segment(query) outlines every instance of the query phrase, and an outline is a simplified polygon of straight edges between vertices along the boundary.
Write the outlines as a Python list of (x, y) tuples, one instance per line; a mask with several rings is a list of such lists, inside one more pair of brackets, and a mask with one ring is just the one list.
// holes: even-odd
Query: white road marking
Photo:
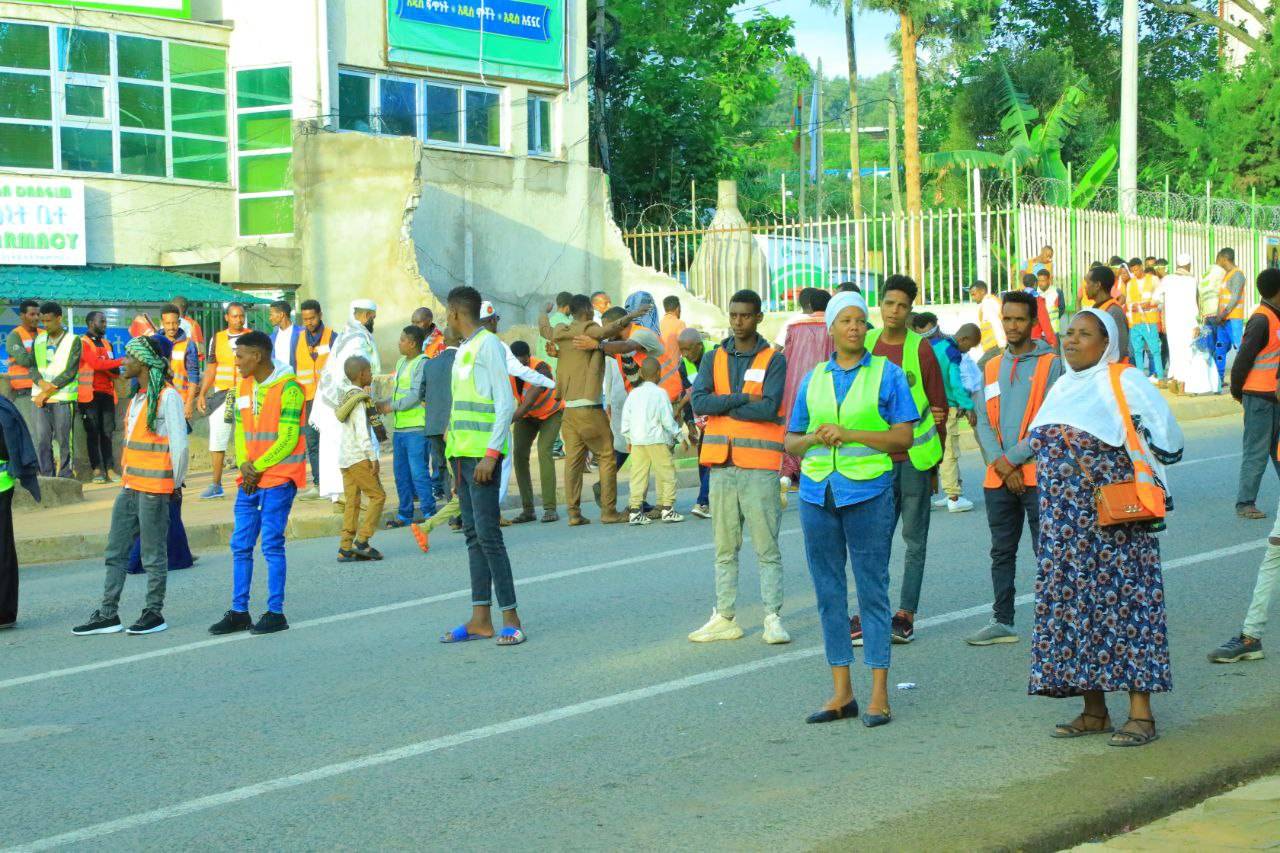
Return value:
[(1239, 452), (1194, 459), (1185, 460), (1170, 466), (1169, 470), (1175, 472), (1187, 466), (1210, 462), (1239, 458), (1241, 454)]
[[(251, 639), (247, 631), (115, 658), (15, 677), (0, 681), (0, 690), (60, 678), (116, 667)], [(469, 588), (290, 623), (292, 630), (298, 630), (373, 616), (458, 599), (470, 600), (471, 592)], [(606, 562), (557, 571), (515, 580), (515, 586), (520, 587), (573, 577), (619, 567), (684, 555), (714, 548), (713, 542), (639, 555)], [(782, 530), (780, 535), (792, 535), (800, 532), (799, 527)]]
[[(291, 775), (283, 776), (103, 822), (8, 848), (0, 853), (21, 853), (45, 850), (82, 842), (247, 800), (277, 791), (293, 788), (368, 768), (380, 766), (501, 735), (513, 733), (707, 684), (726, 680), (822, 655), (823, 647), (817, 646), (787, 652), (729, 667), (708, 671), (464, 731), (398, 747)], [(1180, 568), (1258, 549), (1267, 543), (1264, 539), (1177, 558), (1164, 563), (1164, 570)], [(918, 620), (919, 627), (936, 626), (990, 613), (991, 604), (982, 604)], [(1024, 594), (1015, 600), (1020, 605), (1030, 602), (1034, 595)], [(666, 553), (685, 553), (698, 548), (688, 548)], [(570, 572), (581, 573), (592, 567), (584, 567)]]

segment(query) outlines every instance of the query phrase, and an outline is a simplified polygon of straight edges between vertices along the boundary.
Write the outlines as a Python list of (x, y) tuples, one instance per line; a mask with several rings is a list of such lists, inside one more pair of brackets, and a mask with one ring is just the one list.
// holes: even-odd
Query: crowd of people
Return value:
[[(539, 346), (498, 337), (498, 312), (470, 286), (451, 290), (442, 326), (425, 306), (399, 331), (397, 360), (380, 394), (375, 302), (355, 299), (342, 329), (326, 327), (320, 304), (270, 305), (271, 334), (248, 328), (245, 305), (228, 304), (223, 327), (207, 340), (178, 300), (162, 309), (160, 331), (135, 336), (118, 357), (104, 337), (105, 317), (89, 314), (84, 337), (65, 330), (59, 305), (25, 303), (8, 351), (15, 400), (0, 406), (0, 627), (17, 620), (17, 565), (11, 518), (12, 489), (18, 480), (38, 495), (37, 475), (67, 475), (65, 455), (55, 467), (51, 444), (65, 448), (73, 403), (84, 420), (95, 481), (111, 477), (116, 371), (135, 389), (127, 404), (119, 493), (111, 512), (103, 598), (76, 635), (162, 632), (166, 574), (187, 550), (181, 532), (181, 498), (195, 413), (207, 414), (213, 481), (200, 498), (223, 499), (228, 454), (235, 474), (231, 605), (210, 633), (285, 631), (286, 527), (295, 499), (331, 500), (343, 517), (336, 559), (343, 563), (382, 560), (371, 540), (379, 528), (407, 528), (424, 553), (436, 528), (446, 523), (464, 533), (472, 588), (470, 616), (439, 638), (445, 644), (490, 639), (503, 646), (526, 643), (503, 528), (560, 521), (555, 459), (562, 457), (566, 524), (584, 526), (583, 479), (594, 468), (598, 523), (639, 526), (686, 521), (676, 504), (675, 447), (696, 449), (700, 485), (689, 514), (709, 521), (714, 545), (714, 603), (709, 619), (687, 636), (694, 643), (737, 640), (746, 634), (738, 605), (739, 554), (747, 533), (759, 564), (762, 641), (786, 644), (779, 525), (791, 492), (796, 496), (833, 690), (809, 723), (860, 717), (868, 728), (892, 722), (887, 688), (891, 646), (915, 641), (934, 509), (969, 511), (960, 480), (958, 429), (967, 422), (983, 457), (993, 602), (990, 622), (965, 639), (973, 647), (1018, 642), (1014, 609), (1017, 560), (1024, 522), (1037, 560), (1029, 693), (1083, 699), (1080, 715), (1052, 730), (1056, 738), (1108, 732), (1115, 746), (1140, 746), (1158, 737), (1149, 696), (1171, 689), (1158, 534), (1172, 505), (1164, 467), (1180, 460), (1184, 439), (1163, 395), (1165, 352), (1180, 366), (1182, 344), (1211, 339), (1237, 349), (1230, 388), (1246, 405), (1241, 514), (1253, 505), (1266, 456), (1279, 457), (1280, 271), (1266, 269), (1256, 280), (1262, 303), (1246, 325), (1232, 327), (1243, 293), (1229, 248), (1219, 253), (1221, 299), (1208, 314), (1185, 257), (1167, 277), (1160, 261), (1091, 267), (1085, 278), (1083, 309), (1069, 318), (1047, 247), (1027, 265), (1025, 285), (996, 297), (982, 281), (971, 287), (978, 315), (948, 336), (934, 313), (914, 310), (920, 294), (911, 277), (891, 275), (878, 290), (878, 327), (857, 284), (800, 292), (800, 311), (770, 344), (761, 333), (762, 297), (751, 289), (735, 292), (727, 307), (729, 335), (715, 342), (685, 324), (674, 295), (657, 307), (645, 291), (614, 307), (606, 294), (561, 293), (538, 317)], [(1222, 663), (1257, 658), (1280, 557), (1278, 521), (1243, 631), (1209, 657)], [(127, 629), (117, 609), (131, 561), (149, 576), (144, 611)], [(256, 621), (249, 613), (254, 550), (267, 566), (267, 601)], [(872, 684), (861, 714), (850, 675), (854, 647), (862, 647)], [(398, 503), (386, 521), (380, 459), (389, 443)], [(890, 553), (899, 528), (905, 549), (897, 607), (890, 603)], [(1104, 696), (1127, 692), (1128, 720), (1113, 727)], [(500, 511), (513, 469), (520, 498), (519, 513), (505, 519)], [(630, 459), (629, 501), (618, 506), (618, 471)], [(1196, 298), (1195, 329), (1185, 331), (1187, 294)], [(852, 567), (857, 603), (850, 614), (847, 567)]]

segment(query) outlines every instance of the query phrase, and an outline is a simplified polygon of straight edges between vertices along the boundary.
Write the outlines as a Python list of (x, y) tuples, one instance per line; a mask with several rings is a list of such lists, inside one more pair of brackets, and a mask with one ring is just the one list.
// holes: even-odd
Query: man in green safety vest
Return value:
[[(423, 351), (426, 334), (419, 326), (412, 324), (403, 328), (398, 344), (400, 355), (395, 368), (392, 398), (379, 406), (382, 413), (392, 415), (394, 428), (393, 437), (393, 473), (399, 500), (397, 516), (386, 524), (390, 529), (423, 522), (435, 514), (436, 504), (429, 474), (425, 428), (426, 418), (425, 400), (421, 397), (423, 370), (428, 360)], [(419, 513), (415, 515), (415, 499)]]
[[(919, 415), (914, 427), (912, 445), (907, 452), (892, 453), (897, 518), (901, 518), (903, 539), (906, 545), (899, 607), (892, 620), (892, 638), (894, 643), (910, 643), (914, 636), (914, 618), (917, 611), (926, 559), (932, 501), (938, 466), (942, 458), (948, 402), (942, 373), (930, 343), (909, 329), (908, 322), (918, 288), (914, 280), (904, 275), (891, 275), (884, 283), (880, 300), (882, 327), (868, 332), (865, 343), (874, 355), (882, 356), (902, 369)], [(860, 617), (856, 616), (850, 621), (854, 645), (862, 645)]]
[(446, 459), (454, 478), (468, 552), (472, 591), (472, 618), (441, 636), (441, 642), (454, 643), (495, 637), (490, 604), (495, 594), (502, 614), (503, 627), (497, 633), (497, 645), (518, 645), (526, 640), (518, 614), (511, 568), (500, 525), (498, 473), (503, 457), (509, 453), (509, 432), (516, 405), (506, 365), (506, 351), (497, 335), (480, 326), (481, 296), (473, 287), (455, 287), (447, 297), (447, 323), (460, 340), (451, 373), (451, 408), (446, 437)]
[[(38, 392), (33, 394), (32, 403), (35, 413), (36, 443), (41, 475), (72, 478), (71, 449), (71, 434), (77, 397), (81, 355), (81, 340), (64, 326), (62, 307), (55, 302), (45, 302), (39, 307), (44, 330), (37, 336), (33, 349), (38, 375)], [(59, 462), (55, 465), (52, 445), (56, 442), (59, 446)]]

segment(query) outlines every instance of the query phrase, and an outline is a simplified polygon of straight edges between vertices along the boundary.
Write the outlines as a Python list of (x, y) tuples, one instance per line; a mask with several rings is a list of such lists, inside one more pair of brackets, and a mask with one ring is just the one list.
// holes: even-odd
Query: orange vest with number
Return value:
[(295, 355), (297, 368), (296, 380), (303, 389), (306, 401), (313, 400), (317, 391), (320, 376), (329, 358), (333, 335), (332, 328), (325, 327), (314, 350), (307, 343), (307, 333), (304, 328), (298, 336)]
[[(139, 406), (140, 410), (125, 443), (122, 454), (122, 486), (126, 488), (150, 494), (172, 494), (175, 489), (173, 465), (167, 436), (155, 433), (148, 429), (145, 394), (141, 394), (134, 398), (142, 401)], [(166, 392), (162, 388), (161, 395)]]
[[(1057, 358), (1054, 354), (1038, 357), (1032, 380), (1032, 385), (1027, 405), (1015, 444), (1023, 440), (1034, 417), (1043, 403), (1048, 389), (1049, 374)], [(1000, 433), (1000, 394), (986, 394), (986, 411), (989, 422), (1002, 446), (1007, 445)], [(985, 363), (984, 382), (986, 389), (994, 385), (998, 389), (1000, 370), (1004, 352)], [(994, 465), (988, 465), (983, 484), (984, 488), (1000, 488), (1004, 482), (995, 471)], [(1033, 461), (1022, 464), (1021, 471), (1024, 484), (1029, 487), (1036, 486), (1035, 463)]]
[[(253, 378), (242, 378), (238, 384), (237, 415), (243, 429), (249, 462), (260, 457), (269, 450), (277, 439), (281, 414), (283, 390), (290, 384), (288, 380), (278, 382), (267, 389), (259, 412), (255, 414), (253, 409), (254, 383)], [(304, 488), (306, 481), (306, 450), (304, 433), (305, 411), (300, 414), (299, 431), (297, 441), (291, 452), (286, 458), (263, 471), (258, 486), (263, 489), (292, 481), (298, 488)]]
[(1273, 310), (1260, 306), (1253, 312), (1253, 316), (1264, 315), (1268, 326), (1267, 337), (1263, 347), (1257, 355), (1252, 367), (1246, 376), (1243, 387), (1244, 391), (1274, 394), (1277, 389), (1277, 372), (1280, 368), (1280, 321)]
[[(537, 387), (538, 394), (535, 398), (535, 403), (524, 417), (540, 420), (545, 420), (564, 409), (564, 404), (558, 397), (555, 389)], [(510, 377), (513, 392), (518, 402), (522, 398), (521, 390), (515, 377)], [(546, 363), (535, 357), (530, 357), (528, 367), (536, 371), (539, 366)]]
[(231, 390), (239, 384), (240, 376), (235, 363), (234, 352), (228, 330), (223, 330), (216, 332), (214, 342), (216, 363), (215, 368), (215, 379), (214, 386), (216, 390), (223, 391)]
[[(726, 415), (717, 415), (708, 417), (698, 461), (704, 465), (730, 464), (740, 468), (779, 471), (783, 460), (783, 442), (785, 434), (784, 413), (780, 402), (776, 419), (767, 422), (738, 420)], [(763, 394), (763, 384), (769, 364), (776, 351), (771, 347), (766, 347), (757, 354), (745, 376), (740, 393), (759, 395)], [(716, 349), (713, 363), (713, 389), (715, 394), (722, 396), (734, 393), (730, 384), (727, 353), (723, 347)]]
[[(11, 355), (8, 361), (8, 373), (11, 389), (16, 390), (32, 389), (33, 385), (30, 369), (26, 367), (15, 364)], [(25, 327), (20, 325), (15, 328), (24, 348), (28, 353), (32, 352), (37, 333), (28, 332)]]

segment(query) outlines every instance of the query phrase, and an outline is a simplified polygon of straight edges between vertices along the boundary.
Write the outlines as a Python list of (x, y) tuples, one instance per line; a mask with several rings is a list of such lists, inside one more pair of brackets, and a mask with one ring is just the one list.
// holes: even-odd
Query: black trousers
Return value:
[(15, 622), (17, 618), (19, 583), (19, 570), (12, 518), (12, 503), (15, 489), (11, 488), (0, 493), (0, 625), (5, 625)]
[(985, 488), (984, 493), (988, 522), (991, 534), (991, 573), (994, 593), (993, 616), (1001, 624), (1012, 626), (1014, 622), (1016, 559), (1020, 544), (1024, 516), (1030, 533), (1033, 554), (1036, 550), (1038, 534), (1038, 490), (1033, 487), (1026, 489), (1021, 497), (1003, 487)]
[(96, 471), (105, 472), (113, 467), (114, 463), (112, 440), (116, 422), (116, 404), (110, 394), (95, 392), (92, 401), (78, 404), (78, 406), (86, 436), (87, 451), (91, 468)]

